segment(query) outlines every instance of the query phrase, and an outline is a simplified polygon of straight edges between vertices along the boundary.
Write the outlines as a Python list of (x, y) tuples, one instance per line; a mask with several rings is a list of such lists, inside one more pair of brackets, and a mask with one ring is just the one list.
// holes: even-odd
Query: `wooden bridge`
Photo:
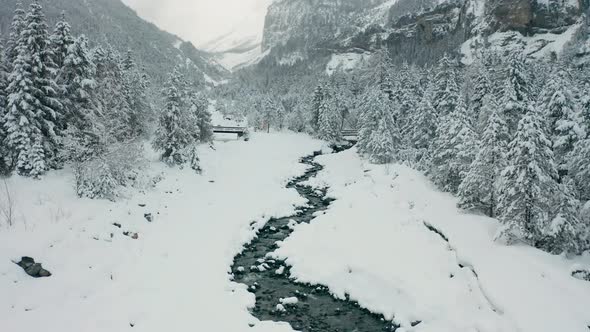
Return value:
[(356, 142), (358, 139), (358, 131), (355, 129), (343, 129), (341, 132), (342, 138), (348, 141)]
[[(224, 134), (237, 134), (237, 138), (248, 138), (248, 129), (245, 127), (233, 127), (217, 126), (213, 126), (213, 133)], [(341, 132), (342, 138), (349, 141), (356, 141), (358, 136), (358, 131), (355, 129), (343, 129)]]
[(218, 126), (214, 126), (213, 128), (213, 132), (216, 133), (233, 134), (237, 134), (240, 138), (247, 135), (248, 131), (249, 130), (245, 127), (230, 127)]

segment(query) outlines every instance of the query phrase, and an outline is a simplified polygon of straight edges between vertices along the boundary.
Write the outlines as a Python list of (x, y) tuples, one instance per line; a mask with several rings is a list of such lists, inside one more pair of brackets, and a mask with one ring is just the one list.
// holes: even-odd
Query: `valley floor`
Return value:
[[(41, 182), (16, 177), (9, 180), (16, 215), (14, 226), (0, 225), (0, 331), (101, 331), (228, 331), (277, 332), (293, 330), (285, 323), (259, 322), (248, 311), (256, 299), (242, 285), (231, 282), (229, 273), (233, 258), (270, 217), (291, 215), (305, 200), (293, 189), (284, 188), (289, 179), (306, 171), (299, 158), (326, 147), (322, 142), (297, 134), (254, 134), (250, 142), (218, 142), (214, 149), (202, 147), (201, 157), (204, 174), (197, 175), (188, 170), (170, 169), (152, 160), (149, 171), (165, 176), (153, 189), (137, 192), (117, 203), (79, 199), (74, 195), (71, 175), (66, 171), (51, 173)], [(354, 149), (316, 159), (327, 167), (309, 184), (329, 188), (329, 195), (337, 199), (328, 211), (309, 224), (297, 225), (293, 235), (281, 244), (275, 254), (293, 266), (291, 273), (301, 281), (326, 285), (338, 297), (348, 296), (365, 307), (396, 321), (408, 331), (550, 331), (587, 332), (590, 324), (590, 284), (570, 277), (574, 264), (590, 265), (590, 256), (569, 260), (526, 247), (504, 247), (491, 242), (498, 224), (491, 219), (461, 213), (455, 207), (455, 198), (437, 191), (421, 174), (402, 166), (373, 166), (361, 160)], [(32, 256), (54, 274), (49, 278), (31, 279), (13, 262), (22, 256)], [(152, 224), (145, 219), (146, 212), (154, 216)], [(409, 323), (415, 321), (423, 321), (413, 328)]]

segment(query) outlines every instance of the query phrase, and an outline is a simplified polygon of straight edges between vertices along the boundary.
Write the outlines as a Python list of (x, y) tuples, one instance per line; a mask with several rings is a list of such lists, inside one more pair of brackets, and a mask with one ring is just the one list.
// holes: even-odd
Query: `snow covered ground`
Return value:
[(338, 71), (342, 71), (347, 72), (359, 67), (362, 62), (367, 60), (370, 58), (370, 54), (364, 53), (365, 54), (353, 53), (344, 53), (342, 54), (333, 54), (329, 62), (326, 67), (326, 74), (331, 75)]
[[(254, 134), (250, 142), (232, 141), (201, 148), (203, 175), (163, 166), (153, 158), (149, 170), (165, 177), (154, 189), (129, 193), (129, 197), (117, 203), (79, 199), (74, 195), (71, 174), (66, 171), (49, 173), (42, 182), (16, 177), (8, 181), (16, 209), (13, 227), (0, 226), (0, 331), (122, 331), (130, 329), (141, 331), (236, 331), (271, 332), (293, 331), (286, 323), (260, 322), (248, 312), (255, 299), (242, 285), (230, 282), (228, 274), (233, 258), (269, 217), (290, 215), (304, 200), (294, 190), (284, 189), (288, 179), (305, 171), (298, 158), (325, 147), (322, 142), (301, 135), (281, 133), (277, 134)], [(496, 220), (462, 213), (455, 208), (455, 198), (437, 191), (420, 173), (400, 165), (376, 166), (362, 161), (353, 150), (317, 158), (327, 168), (309, 182), (318, 187), (330, 186), (329, 194), (337, 199), (328, 211), (309, 224), (300, 224), (275, 254), (294, 266), (291, 273), (301, 281), (327, 285), (337, 297), (349, 296), (371, 310), (395, 319), (407, 331), (423, 332), (498, 331), (533, 332), (587, 332), (590, 324), (590, 283), (569, 276), (574, 265), (590, 266), (590, 256), (569, 260), (527, 247), (504, 247), (491, 241), (498, 226)], [(54, 274), (50, 278), (32, 279), (11, 261), (30, 255)], [(281, 307), (300, 305), (293, 297), (281, 300)], [(151, 224), (143, 217), (147, 212), (155, 217)], [(123, 235), (123, 231), (137, 234), (138, 239)], [(423, 321), (413, 328), (411, 322)]]
[[(579, 23), (571, 26), (561, 34), (551, 33), (538, 33), (533, 36), (524, 36), (517, 32), (497, 32), (491, 35), (486, 42), (491, 43), (490, 48), (497, 51), (508, 50), (524, 46), (524, 51), (526, 55), (538, 59), (547, 58), (552, 54), (561, 55), (567, 43), (570, 42), (575, 34), (583, 24)], [(481, 47), (483, 41), (479, 35), (464, 42), (461, 47), (461, 52), (463, 56), (462, 62), (467, 65), (473, 63), (478, 47)]]
[[(165, 178), (153, 189), (135, 193), (117, 203), (79, 199), (74, 195), (71, 174), (66, 171), (49, 173), (41, 182), (15, 177), (8, 181), (16, 209), (14, 227), (0, 226), (0, 331), (76, 331), (127, 331), (133, 326), (136, 331), (292, 331), (285, 323), (259, 323), (246, 309), (254, 303), (254, 297), (241, 286), (230, 282), (228, 275), (233, 258), (268, 217), (292, 214), (295, 204), (305, 203), (295, 190), (284, 189), (288, 179), (303, 172), (305, 167), (297, 162), (299, 158), (321, 148), (322, 142), (297, 134), (254, 134), (250, 142), (236, 141), (215, 144), (216, 151), (203, 145), (201, 153), (203, 175), (199, 176), (188, 170), (170, 169), (153, 160), (149, 168), (152, 173), (162, 172)], [(50, 278), (32, 279), (10, 260), (18, 260), (22, 256), (32, 256), (54, 275)], [(155, 221), (148, 223), (144, 217), (144, 213), (152, 213)], [(122, 234), (126, 231), (139, 234), (136, 240)]]
[[(400, 165), (376, 166), (362, 161), (353, 149), (340, 154), (324, 156), (317, 158), (327, 168), (310, 182), (317, 187), (330, 187), (329, 195), (338, 199), (325, 215), (320, 216), (310, 224), (299, 225), (291, 237), (282, 243), (275, 255), (286, 259), (293, 268), (290, 272), (301, 281), (328, 285), (335, 295), (344, 298), (345, 294), (371, 310), (396, 319), (407, 331), (432, 332), (457, 331), (587, 332), (590, 324), (590, 283), (575, 279), (569, 274), (575, 264), (590, 265), (590, 257), (569, 260), (527, 247), (506, 247), (492, 242), (498, 224), (494, 219), (465, 214), (455, 208), (456, 199), (438, 191), (419, 173)], [(415, 327), (410, 326), (416, 319), (424, 322)]]

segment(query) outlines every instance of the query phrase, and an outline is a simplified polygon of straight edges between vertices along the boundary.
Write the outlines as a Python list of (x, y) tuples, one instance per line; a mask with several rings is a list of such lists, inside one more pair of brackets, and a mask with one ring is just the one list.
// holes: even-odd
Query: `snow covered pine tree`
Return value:
[(38, 1), (34, 1), (25, 19), (25, 26), (16, 42), (17, 55), (12, 72), (9, 77), (9, 85), (7, 90), (9, 94), (8, 110), (4, 125), (7, 132), (7, 144), (14, 154), (16, 159), (17, 172), (22, 175), (38, 177), (55, 164), (59, 141), (58, 132), (59, 126), (58, 121), (63, 120), (61, 112), (62, 105), (56, 97), (58, 88), (53, 78), (53, 73), (55, 66), (45, 19), (41, 6)]
[(478, 152), (474, 161), (471, 165), (469, 171), (459, 187), (458, 195), (460, 199), (459, 207), (468, 210), (475, 210), (484, 212), (491, 217), (495, 217), (497, 208), (498, 196), (498, 186), (500, 182), (501, 174), (506, 166), (506, 162), (507, 146), (509, 141), (508, 128), (506, 123), (500, 113), (500, 107), (492, 95), (485, 95), (482, 101), (482, 112), (489, 114), (483, 134), (480, 138)]

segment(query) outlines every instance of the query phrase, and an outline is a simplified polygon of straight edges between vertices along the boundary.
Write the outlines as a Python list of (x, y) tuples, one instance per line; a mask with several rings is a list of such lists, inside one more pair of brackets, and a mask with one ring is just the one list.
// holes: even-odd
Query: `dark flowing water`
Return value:
[[(256, 295), (256, 304), (251, 313), (260, 320), (269, 321), (288, 322), (295, 330), (309, 332), (313, 331), (322, 332), (363, 332), (396, 331), (399, 327), (390, 321), (359, 306), (355, 301), (335, 299), (325, 286), (304, 284), (296, 282), (290, 277), (290, 268), (285, 262), (268, 258), (267, 254), (272, 253), (277, 247), (276, 242), (284, 240), (292, 233), (292, 225), (312, 222), (316, 213), (327, 210), (333, 200), (326, 197), (326, 190), (319, 190), (300, 184), (317, 175), (323, 168), (313, 160), (319, 153), (303, 158), (301, 162), (312, 167), (303, 175), (291, 181), (287, 187), (295, 189), (308, 200), (307, 206), (298, 208), (294, 216), (270, 220), (257, 234), (257, 238), (245, 247), (242, 253), (235, 257), (232, 267), (233, 280), (248, 286), (249, 291)], [(281, 305), (281, 299), (292, 299), (287, 303)], [(298, 303), (290, 303), (295, 297)]]

